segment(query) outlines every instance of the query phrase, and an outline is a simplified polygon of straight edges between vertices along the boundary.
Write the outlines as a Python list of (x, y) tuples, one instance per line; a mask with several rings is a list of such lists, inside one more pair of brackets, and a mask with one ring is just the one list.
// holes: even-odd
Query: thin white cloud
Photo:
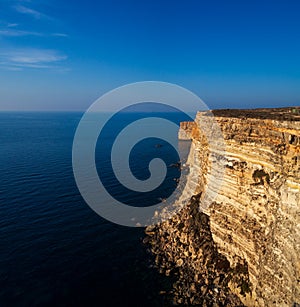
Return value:
[(68, 37), (68, 35), (64, 33), (52, 33), (51, 36), (60, 37)]
[(51, 68), (54, 66), (48, 65), (38, 64), (22, 63), (13, 63), (13, 62), (9, 64), (12, 66), (18, 68), (31, 68), (44, 69)]
[(0, 30), (0, 36), (14, 37), (27, 36), (43, 36), (43, 34), (38, 32), (27, 31), (11, 29), (3, 29), (5, 30)]
[(19, 25), (16, 23), (8, 23), (7, 26), (9, 28), (16, 27)]
[(48, 37), (46, 36), (53, 37), (68, 37), (68, 35), (63, 33), (50, 33), (50, 34), (38, 32), (21, 30), (14, 29), (8, 28), (4, 28), (6, 29), (0, 29), (0, 38), (1, 36), (12, 37), (33, 36), (43, 37), (41, 36)]
[(18, 50), (0, 50), (0, 65), (3, 67), (31, 68), (40, 69), (62, 69), (64, 68), (58, 65), (61, 61), (67, 60), (67, 56), (58, 52), (57, 50), (41, 49), (20, 49)]
[(2, 68), (9, 71), (22, 71), (23, 69), (24, 68), (18, 67), (4, 66)]
[(10, 60), (17, 63), (45, 63), (61, 61), (66, 59), (67, 57), (64, 55), (59, 55), (57, 51), (53, 50), (47, 50), (32, 49), (28, 50), (19, 52), (15, 52), (9, 55)]
[(22, 5), (17, 5), (13, 7), (16, 11), (20, 13), (29, 15), (35, 18), (36, 19), (49, 18), (48, 16), (36, 10), (26, 7)]

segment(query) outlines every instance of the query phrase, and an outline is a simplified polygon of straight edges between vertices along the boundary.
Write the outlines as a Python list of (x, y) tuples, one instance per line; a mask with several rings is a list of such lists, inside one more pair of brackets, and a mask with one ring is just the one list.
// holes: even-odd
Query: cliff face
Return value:
[[(198, 112), (194, 123), (182, 123), (178, 137), (185, 139), (192, 139), (192, 146), (189, 159), (190, 173), (186, 195), (192, 190), (195, 195), (189, 204), (177, 215), (154, 229), (147, 229), (153, 253), (157, 255), (156, 261), (162, 272), (169, 273), (173, 270), (177, 278), (177, 289), (175, 303), (202, 304), (212, 302), (230, 306), (292, 306), (296, 303), (300, 304), (300, 147), (300, 108), (255, 110), (221, 110), (213, 111), (215, 120), (219, 125), (225, 141), (225, 152), (219, 150), (217, 145), (209, 145), (206, 137), (201, 129), (201, 122), (206, 120), (208, 112)], [(225, 170), (218, 175), (218, 168)], [(215, 183), (208, 186), (207, 181)], [(199, 210), (195, 212), (195, 203)]]

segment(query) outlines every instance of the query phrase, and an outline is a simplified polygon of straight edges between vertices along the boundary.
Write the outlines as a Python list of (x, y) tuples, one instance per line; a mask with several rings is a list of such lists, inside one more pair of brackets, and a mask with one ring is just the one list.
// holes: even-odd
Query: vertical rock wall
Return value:
[[(176, 216), (155, 229), (149, 229), (153, 254), (157, 254), (157, 263), (164, 272), (177, 268), (178, 282), (178, 289), (190, 289), (176, 296), (179, 303), (194, 304), (209, 304), (209, 299), (219, 305), (238, 306), (242, 304), (249, 306), (292, 306), (300, 300), (300, 108), (254, 110), (222, 110), (212, 111), (221, 129), (225, 142), (225, 151), (218, 151), (218, 146), (209, 144), (201, 128), (201, 122), (206, 121), (207, 112), (198, 112), (194, 123), (182, 123), (179, 136), (185, 139), (192, 139), (192, 147), (189, 158), (190, 176), (185, 194), (192, 192), (198, 196)], [(211, 243), (206, 246), (197, 236), (204, 231)], [(225, 166), (225, 172), (218, 178), (218, 172), (212, 171)], [(197, 201), (201, 216), (191, 209)], [(193, 219), (202, 219), (206, 225), (197, 223)], [(200, 293), (191, 295), (192, 289), (197, 288)], [(203, 198), (204, 194), (211, 194), (211, 198)], [(212, 203), (204, 204), (209, 199), (213, 199)], [(208, 180), (213, 182), (208, 189)], [(169, 246), (169, 251), (164, 250), (164, 246)], [(203, 278), (194, 278), (200, 274)], [(162, 247), (161, 240), (165, 242)]]

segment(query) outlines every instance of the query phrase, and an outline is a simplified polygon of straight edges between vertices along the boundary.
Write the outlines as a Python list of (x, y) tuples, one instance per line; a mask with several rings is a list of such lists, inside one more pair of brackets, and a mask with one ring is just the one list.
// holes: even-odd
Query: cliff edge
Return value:
[[(156, 264), (162, 273), (174, 276), (175, 280), (172, 296), (174, 304), (213, 306), (296, 306), (300, 303), (300, 142), (300, 106), (291, 108), (242, 110), (216, 110), (212, 112), (223, 134), (225, 151), (218, 150), (218, 146), (209, 144), (206, 135), (201, 128), (201, 123), (209, 116), (208, 112), (198, 112), (194, 122), (183, 122), (180, 127), (179, 138), (192, 140), (190, 155), (188, 160), (190, 172), (185, 194), (192, 193), (189, 203), (179, 213), (160, 225), (146, 228), (147, 236), (146, 240), (156, 258)], [(224, 169), (219, 178), (217, 168)], [(208, 179), (214, 183), (208, 188)], [(212, 195), (204, 200), (203, 194)], [(211, 203), (207, 204), (207, 199), (212, 199)]]

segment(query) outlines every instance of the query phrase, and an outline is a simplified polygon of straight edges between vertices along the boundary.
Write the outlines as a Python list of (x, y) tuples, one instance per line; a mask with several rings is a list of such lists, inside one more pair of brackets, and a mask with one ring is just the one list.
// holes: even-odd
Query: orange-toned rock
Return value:
[[(183, 258), (185, 264), (180, 267), (183, 273), (179, 279), (176, 288), (181, 301), (190, 304), (203, 304), (210, 299), (223, 303), (230, 300), (232, 306), (242, 304), (249, 306), (292, 306), (296, 303), (300, 305), (300, 107), (291, 108), (244, 110), (220, 110), (212, 111), (224, 137), (225, 143), (225, 152), (219, 150), (217, 144), (209, 144), (201, 128), (201, 122), (206, 120), (209, 112), (199, 112), (194, 122), (184, 122), (180, 124), (179, 138), (192, 140), (191, 152), (188, 160), (190, 171), (188, 182), (183, 194), (192, 197), (195, 193), (199, 194), (176, 217), (163, 223), (156, 229), (152, 242), (152, 251), (172, 267), (171, 263)], [(158, 237), (164, 237), (171, 247), (168, 256), (162, 246), (155, 245)], [(185, 283), (195, 282), (195, 275), (198, 281), (195, 285), (195, 289), (199, 289), (198, 296), (189, 297), (190, 289)], [(218, 172), (212, 172), (225, 167), (224, 177), (218, 179)], [(197, 204), (201, 212), (200, 216), (191, 206)], [(203, 198), (203, 194), (212, 195), (213, 203), (208, 203), (209, 197)], [(207, 185), (209, 180), (216, 184)]]

